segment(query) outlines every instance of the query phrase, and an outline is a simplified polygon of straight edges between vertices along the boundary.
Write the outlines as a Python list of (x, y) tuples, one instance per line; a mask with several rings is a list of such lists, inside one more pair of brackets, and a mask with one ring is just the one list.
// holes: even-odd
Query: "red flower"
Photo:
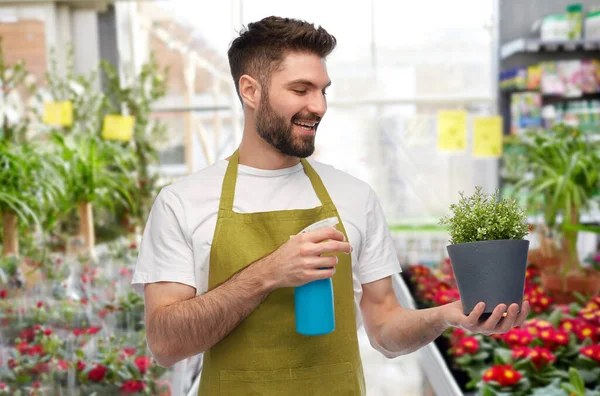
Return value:
[(560, 330), (555, 330), (554, 332), (554, 336), (552, 340), (546, 344), (546, 347), (552, 349), (550, 350), (555, 350), (557, 347), (562, 346), (567, 346), (569, 343), (569, 335), (566, 331)]
[(30, 347), (28, 343), (26, 342), (21, 342), (15, 346), (15, 349), (22, 355), (26, 354), (29, 350)]
[(576, 334), (580, 340), (580, 341), (584, 341), (585, 339), (589, 338), (593, 341), (591, 342), (596, 342), (597, 334), (597, 329), (593, 326), (589, 324), (582, 324), (575, 332)]
[(559, 328), (562, 330), (569, 332), (575, 331), (582, 323), (583, 322), (579, 319), (571, 318), (562, 318), (560, 322)]
[(80, 361), (78, 361), (77, 364), (77, 371), (82, 371), (86, 368), (86, 364), (84, 362)]
[(38, 344), (30, 348), (27, 352), (28, 355), (33, 356), (37, 354), (38, 355), (42, 356), (44, 353), (44, 351), (43, 346)]
[(148, 357), (137, 357), (134, 361), (135, 364), (142, 375), (144, 375), (152, 364), (152, 360)]
[(461, 328), (457, 327), (452, 330), (452, 331), (450, 335), (450, 340), (452, 345), (456, 345), (462, 338), (466, 336), (466, 331)]
[(122, 385), (120, 389), (125, 394), (134, 394), (140, 392), (144, 390), (146, 386), (142, 381), (129, 380)]
[(37, 375), (44, 373), (48, 373), (50, 370), (48, 363), (39, 362), (41, 363), (37, 363), (36, 365), (31, 371), (32, 374)]
[(44, 334), (45, 336), (49, 336), (54, 332), (50, 329), (46, 329), (44, 330)]
[(127, 356), (131, 356), (135, 355), (137, 351), (136, 350), (135, 348), (123, 348), (124, 355), (127, 357)]
[(525, 346), (533, 341), (533, 337), (528, 330), (517, 328), (513, 328), (503, 335), (503, 341), (511, 346)]
[(75, 329), (74, 328), (73, 333), (75, 336), (79, 336), (85, 333), (84, 332), (84, 331), (80, 329)]
[(128, 276), (132, 274), (131, 270), (130, 270), (127, 268), (123, 268), (121, 269), (120, 270), (120, 275), (123, 276)]
[(598, 345), (592, 345), (583, 347), (580, 349), (580, 353), (587, 357), (600, 363), (600, 344), (596, 344)]
[(2, 289), (1, 291), (0, 289), (0, 298), (4, 299), (5, 298), (6, 298), (8, 294), (6, 289)]
[(81, 298), (80, 302), (81, 302), (82, 305), (86, 305), (88, 304), (88, 300), (85, 298)]
[(0, 382), (0, 390), (6, 389), (7, 387), (6, 383), (2, 382)]
[(433, 299), (437, 305), (443, 305), (456, 301), (460, 299), (460, 296), (458, 290), (454, 289), (451, 289), (447, 290), (438, 290), (435, 294), (433, 298)]
[(88, 374), (88, 379), (92, 381), (100, 382), (103, 381), (105, 376), (107, 372), (107, 368), (99, 364), (97, 364)]
[(91, 327), (86, 330), (86, 333), (92, 335), (98, 333), (100, 331), (100, 327)]
[(42, 308), (44, 305), (42, 301), (38, 301), (36, 305), (37, 307), (38, 308)]
[(547, 311), (551, 306), (553, 302), (552, 298), (544, 294), (539, 294), (535, 295), (531, 295), (528, 300), (534, 312), (539, 314)]
[(34, 331), (37, 331), (42, 329), (42, 326), (40, 324), (36, 324), (33, 328)]
[(22, 340), (30, 343), (31, 341), (32, 343), (35, 338), (35, 331), (32, 329), (23, 329), (19, 334), (19, 338)]
[(133, 250), (133, 249), (137, 249), (137, 244), (134, 242), (130, 244), (129, 248)]
[(33, 383), (32, 387), (35, 389), (39, 389), (41, 386), (40, 382), (37, 380)]
[(489, 369), (483, 374), (483, 378), (484, 382), (494, 381), (498, 383), (502, 386), (511, 386), (516, 384), (521, 380), (522, 376), (519, 372), (513, 369), (511, 365), (495, 365)]
[(478, 352), (479, 348), (479, 344), (478, 340), (474, 337), (466, 337), (461, 340), (460, 344), (465, 350), (468, 354), (475, 354)]
[(555, 362), (556, 358), (548, 349), (538, 346), (533, 349), (528, 355), (531, 359), (531, 360), (538, 369), (550, 363)]
[(63, 360), (59, 360), (57, 364), (58, 369), (62, 371), (66, 371), (69, 369), (69, 365), (67, 361)]
[(518, 346), (513, 349), (512, 359), (522, 359), (528, 357), (532, 349), (528, 347), (524, 346)]
[(414, 276), (418, 277), (422, 277), (427, 276), (431, 274), (431, 271), (429, 267), (425, 266), (426, 265), (416, 264), (418, 265), (414, 265), (410, 266), (409, 273)]

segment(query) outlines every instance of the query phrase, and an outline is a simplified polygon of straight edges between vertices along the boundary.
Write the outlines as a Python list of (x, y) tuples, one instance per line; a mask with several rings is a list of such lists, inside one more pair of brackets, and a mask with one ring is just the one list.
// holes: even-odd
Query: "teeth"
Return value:
[(302, 126), (310, 128), (314, 127), (317, 124), (315, 123), (308, 123), (296, 122), (296, 124)]

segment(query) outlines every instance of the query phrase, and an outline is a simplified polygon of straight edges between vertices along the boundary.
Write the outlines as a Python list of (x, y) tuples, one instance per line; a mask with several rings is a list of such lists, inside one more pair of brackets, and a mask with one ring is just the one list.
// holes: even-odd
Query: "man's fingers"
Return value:
[(467, 320), (472, 327), (477, 326), (478, 321), (480, 317), (485, 309), (485, 303), (481, 302), (475, 306), (475, 307), (468, 316)]
[(500, 333), (504, 333), (509, 331), (513, 326), (517, 317), (518, 313), (518, 308), (519, 310), (518, 304), (511, 304), (508, 309), (506, 317), (502, 318), (500, 322), (494, 332)]
[(530, 306), (528, 301), (524, 301), (521, 307), (521, 311), (516, 318), (514, 326), (518, 327), (522, 326), (524, 322), (527, 318), (530, 311)]
[(329, 241), (323, 243), (315, 244), (314, 250), (315, 248), (314, 254), (318, 255), (335, 252), (350, 253), (352, 249), (351, 245), (347, 242), (333, 241)]
[(330, 240), (345, 241), (345, 237), (342, 232), (333, 227), (327, 227), (325, 228), (308, 232), (302, 234), (306, 240), (311, 242), (316, 243), (326, 240)]
[(504, 313), (506, 310), (506, 305), (504, 304), (499, 304), (494, 310), (491, 316), (483, 323), (482, 328), (484, 331), (491, 332), (495, 329), (498, 323), (502, 318)]

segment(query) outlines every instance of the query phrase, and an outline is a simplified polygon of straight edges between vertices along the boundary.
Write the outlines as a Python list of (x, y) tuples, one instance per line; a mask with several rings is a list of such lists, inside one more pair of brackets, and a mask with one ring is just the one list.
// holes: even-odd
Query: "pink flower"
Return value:
[(59, 360), (57, 364), (57, 367), (62, 371), (67, 371), (69, 368), (68, 362), (64, 360)]

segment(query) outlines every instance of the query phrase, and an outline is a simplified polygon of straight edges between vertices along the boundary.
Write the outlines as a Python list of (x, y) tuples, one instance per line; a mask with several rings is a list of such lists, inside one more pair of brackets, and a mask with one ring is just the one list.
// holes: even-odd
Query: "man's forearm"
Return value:
[(159, 364), (169, 366), (185, 358), (205, 351), (220, 341), (243, 321), (269, 294), (272, 289), (263, 276), (255, 271), (250, 266), (216, 288), (202, 295), (164, 307), (152, 315), (152, 323), (148, 323), (148, 339), (154, 340), (155, 347), (151, 348)]
[(395, 357), (413, 352), (428, 344), (433, 341), (443, 333), (449, 327), (442, 318), (440, 307), (427, 309), (415, 310), (399, 307), (390, 315), (389, 319), (381, 327), (380, 332), (380, 336), (378, 341), (379, 347), (387, 357)]

